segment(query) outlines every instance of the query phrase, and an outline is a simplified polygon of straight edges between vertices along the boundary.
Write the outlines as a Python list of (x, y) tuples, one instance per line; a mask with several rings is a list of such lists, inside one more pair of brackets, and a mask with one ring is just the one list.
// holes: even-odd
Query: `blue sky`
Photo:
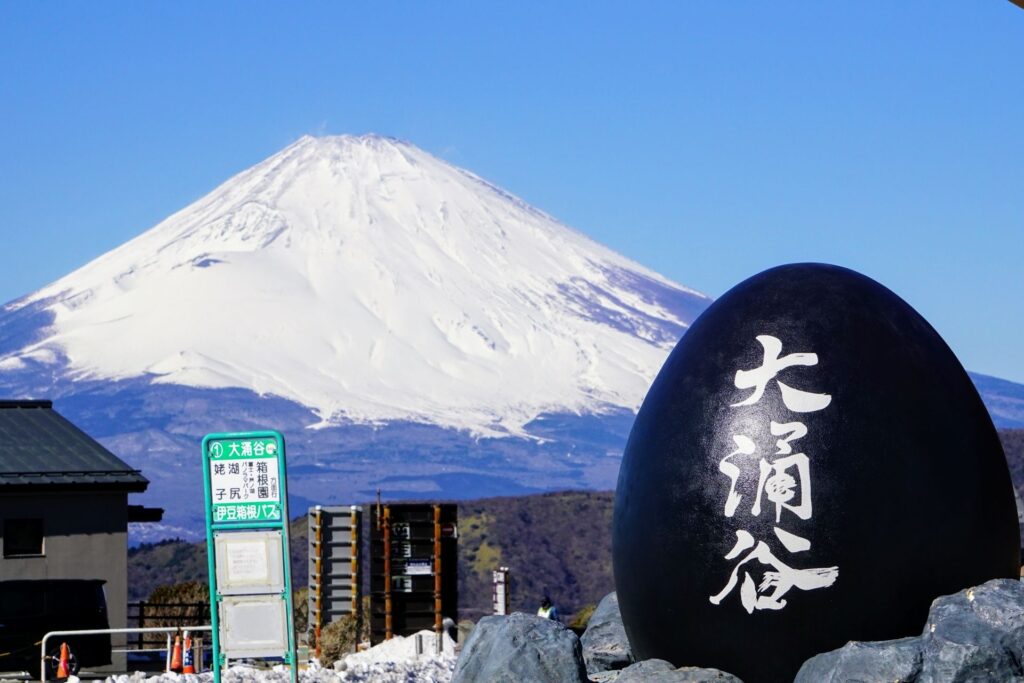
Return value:
[(399, 137), (487, 178), (594, 238), (673, 279), (716, 296), (752, 274), (781, 263), (813, 260), (853, 267), (892, 288), (931, 321), (969, 369), (1024, 383), (1024, 11), (1005, 0), (872, 2), (532, 3), (394, 3), (0, 2), (0, 301), (27, 294), (122, 243), (303, 134), (378, 133)]

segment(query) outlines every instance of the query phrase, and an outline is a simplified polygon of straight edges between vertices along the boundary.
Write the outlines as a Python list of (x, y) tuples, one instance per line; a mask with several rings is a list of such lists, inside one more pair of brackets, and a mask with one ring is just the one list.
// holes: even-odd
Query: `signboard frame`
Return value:
[(369, 549), (370, 625), (371, 643), (375, 645), (396, 635), (408, 636), (422, 629), (434, 629), (440, 644), (444, 617), (458, 622), (458, 506), (452, 503), (378, 503), (370, 527)]
[[(362, 583), (363, 543), (363, 507), (358, 505), (340, 506), (317, 505), (308, 509), (307, 520), (309, 551), (309, 581), (307, 634), (317, 657), (321, 656), (321, 637), (323, 628), (345, 615), (352, 615), (356, 621), (356, 631), (361, 632), (364, 616)], [(347, 609), (342, 607), (347, 602)]]
[[(221, 648), (220, 631), (220, 606), (226, 596), (237, 599), (245, 595), (266, 596), (275, 593), (255, 590), (247, 593), (232, 589), (223, 594), (218, 587), (217, 538), (223, 539), (225, 533), (246, 531), (275, 530), (280, 532), (281, 544), (280, 560), (282, 564), (280, 575), (284, 582), (279, 596), (285, 604), (285, 622), (287, 646), (282, 658), (289, 667), (292, 683), (297, 683), (298, 664), (294, 629), (292, 587), (290, 560), (290, 540), (286, 470), (286, 454), (284, 436), (273, 429), (263, 431), (212, 433), (205, 436), (202, 442), (202, 462), (204, 489), (204, 500), (210, 591), (214, 681), (221, 683), (221, 673), (228, 660)], [(212, 486), (211, 464), (220, 458), (211, 458), (211, 446), (221, 442), (248, 441), (270, 439), (276, 448), (279, 507), (278, 519), (264, 519), (259, 515), (254, 519), (215, 520)], [(279, 583), (273, 590), (281, 587)]]

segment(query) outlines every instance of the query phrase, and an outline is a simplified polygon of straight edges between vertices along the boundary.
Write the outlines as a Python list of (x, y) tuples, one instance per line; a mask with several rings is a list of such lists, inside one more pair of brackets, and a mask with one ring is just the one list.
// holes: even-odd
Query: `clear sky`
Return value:
[(0, 2), (0, 301), (27, 294), (133, 237), (304, 134), (378, 133), (401, 138), (481, 175), (610, 247), (686, 285), (717, 297), (748, 276), (780, 263), (813, 260), (849, 266), (882, 282), (917, 308), (941, 333), (967, 368), (1024, 383), (1024, 11), (1005, 0), (872, 0), (861, 2), (480, 3), (467, 1), (366, 3)]

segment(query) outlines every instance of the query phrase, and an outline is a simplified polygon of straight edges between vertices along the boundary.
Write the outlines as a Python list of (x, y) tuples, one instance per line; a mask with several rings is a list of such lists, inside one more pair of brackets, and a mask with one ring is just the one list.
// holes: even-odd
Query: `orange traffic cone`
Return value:
[(183, 663), (182, 674), (195, 674), (196, 672), (193, 660), (193, 646), (191, 637), (189, 631), (184, 631), (184, 640)]
[(62, 642), (60, 652), (59, 661), (56, 674), (56, 678), (60, 680), (67, 679), (70, 675), (70, 651), (66, 642)]
[(182, 644), (180, 635), (176, 635), (173, 647), (171, 660), (169, 670), (177, 673), (181, 673), (183, 668), (182, 659)]

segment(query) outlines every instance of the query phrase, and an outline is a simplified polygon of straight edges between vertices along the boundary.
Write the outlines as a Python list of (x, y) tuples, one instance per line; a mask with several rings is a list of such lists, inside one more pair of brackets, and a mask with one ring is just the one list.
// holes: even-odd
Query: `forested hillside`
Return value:
[[(512, 605), (515, 610), (534, 611), (546, 590), (566, 614), (597, 601), (612, 589), (610, 534), (612, 492), (563, 492), (519, 497), (499, 497), (459, 503), (459, 551), (460, 615), (473, 619), (491, 611), (491, 571), (499, 566), (509, 566), (512, 574)], [(145, 599), (158, 585), (207, 579), (206, 542), (192, 543), (175, 539), (153, 544), (144, 544), (129, 551), (129, 601)], [(292, 571), (295, 587), (305, 586), (308, 580), (307, 557), (307, 525), (305, 517), (295, 518), (291, 528)], [(372, 514), (365, 514), (364, 538), (368, 538)], [(372, 513), (372, 505), (364, 506), (368, 513)]]
[[(512, 606), (515, 611), (533, 611), (546, 591), (565, 613), (572, 613), (613, 591), (610, 528), (614, 493), (574, 491), (515, 497), (497, 497), (459, 503), (459, 553), (460, 615), (474, 620), (490, 611), (492, 569), (508, 565), (512, 574)], [(129, 553), (129, 600), (145, 599), (158, 585), (195, 580), (207, 581), (206, 544), (172, 540), (133, 548)], [(1024, 492), (1024, 430), (1006, 430), (999, 432), (1017, 491)], [(307, 524), (304, 516), (292, 523), (292, 568), (296, 588), (307, 584)], [(366, 539), (372, 514), (364, 515)], [(371, 505), (364, 507), (371, 514)]]

